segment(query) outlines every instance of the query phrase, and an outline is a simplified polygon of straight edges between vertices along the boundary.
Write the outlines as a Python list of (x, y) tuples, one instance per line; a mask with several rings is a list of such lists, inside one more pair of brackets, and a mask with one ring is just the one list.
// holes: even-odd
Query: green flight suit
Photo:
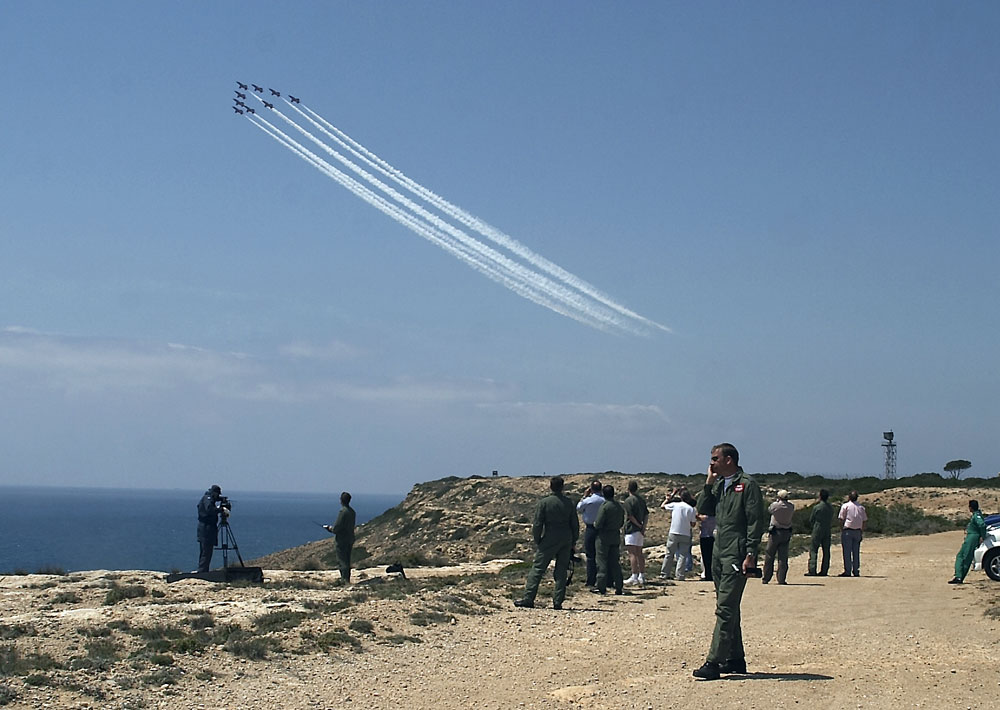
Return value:
[(974, 561), (974, 554), (982, 539), (986, 537), (986, 527), (984, 518), (981, 511), (977, 510), (972, 515), (966, 529), (966, 537), (960, 550), (956, 557), (955, 566), (955, 577), (963, 581)]
[(601, 593), (605, 593), (609, 584), (613, 585), (616, 592), (621, 593), (623, 589), (623, 576), (620, 559), (620, 549), (622, 538), (622, 527), (625, 522), (625, 510), (616, 500), (610, 500), (602, 504), (594, 524), (596, 535), (596, 564), (597, 568), (596, 587)]
[(820, 501), (813, 506), (810, 515), (810, 522), (812, 529), (808, 567), (809, 575), (817, 575), (817, 564), (818, 552), (821, 547), (823, 552), (819, 575), (827, 575), (830, 566), (831, 530), (834, 513), (833, 506), (827, 501)]
[(536, 503), (532, 532), (536, 546), (536, 552), (532, 568), (528, 573), (523, 600), (534, 602), (541, 579), (552, 560), (555, 559), (553, 604), (560, 607), (566, 595), (567, 577), (571, 554), (579, 535), (579, 520), (576, 508), (572, 501), (563, 494), (552, 493)]
[(725, 480), (720, 478), (711, 487), (706, 485), (698, 498), (698, 510), (703, 514), (714, 505), (717, 525), (712, 564), (713, 579), (716, 591), (716, 622), (707, 661), (722, 664), (729, 660), (744, 660), (744, 652), (740, 621), (740, 605), (747, 578), (742, 573), (742, 565), (748, 554), (756, 557), (768, 522), (764, 501), (759, 487), (741, 468), (730, 480), (727, 488), (723, 491)]
[(351, 562), (352, 550), (355, 538), (356, 513), (348, 503), (342, 507), (334, 524), (331, 528), (331, 532), (335, 535), (335, 542), (338, 558), (340, 574), (343, 581), (349, 582), (351, 571)]

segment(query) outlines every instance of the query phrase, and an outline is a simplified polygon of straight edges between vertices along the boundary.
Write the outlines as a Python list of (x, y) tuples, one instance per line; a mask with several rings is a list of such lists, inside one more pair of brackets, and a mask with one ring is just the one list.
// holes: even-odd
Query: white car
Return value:
[(983, 569), (989, 578), (995, 581), (1000, 581), (1000, 515), (990, 515), (985, 520), (987, 527), (987, 536), (975, 551), (974, 556), (974, 570)]

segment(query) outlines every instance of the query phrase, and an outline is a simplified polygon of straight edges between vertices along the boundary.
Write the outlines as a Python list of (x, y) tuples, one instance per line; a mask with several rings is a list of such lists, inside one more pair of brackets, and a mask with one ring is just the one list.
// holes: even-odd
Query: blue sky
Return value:
[[(0, 6), (0, 70), (6, 97), (0, 120), (0, 440), (0, 483), (199, 488), (213, 481), (235, 489), (404, 492), (415, 482), (451, 475), (705, 470), (710, 445), (727, 439), (740, 447), (747, 470), (862, 475), (882, 472), (881, 432), (896, 431), (899, 475), (940, 470), (949, 459), (969, 458), (973, 475), (997, 476), (1000, 223), (997, 168), (1000, 163), (1000, 5), (890, 2), (768, 4), (606, 3), (50, 2)], [(287, 91), (411, 177), (672, 332), (629, 335), (592, 328), (521, 298), (370, 207), (229, 110), (236, 79)]]

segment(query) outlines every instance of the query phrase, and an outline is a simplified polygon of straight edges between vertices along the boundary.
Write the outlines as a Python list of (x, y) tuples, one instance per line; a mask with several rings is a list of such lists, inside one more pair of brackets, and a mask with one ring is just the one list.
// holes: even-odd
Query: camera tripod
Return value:
[(245, 567), (245, 564), (240, 554), (237, 542), (229, 523), (229, 515), (223, 515), (219, 525), (219, 546), (214, 549), (222, 550), (223, 562), (223, 568), (229, 568), (229, 551), (232, 550), (236, 555), (241, 567)]

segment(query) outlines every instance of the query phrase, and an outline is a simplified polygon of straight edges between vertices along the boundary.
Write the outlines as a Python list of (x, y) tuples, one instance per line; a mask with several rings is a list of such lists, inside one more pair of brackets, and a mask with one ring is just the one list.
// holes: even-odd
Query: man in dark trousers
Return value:
[(602, 492), (603, 488), (600, 481), (594, 480), (587, 491), (587, 495), (575, 506), (585, 525), (584, 538), (584, 549), (586, 557), (586, 586), (591, 587), (595, 586), (597, 573), (596, 556), (596, 534), (594, 523), (600, 510), (604, 503)]
[(327, 531), (334, 534), (341, 578), (345, 584), (350, 582), (352, 550), (355, 538), (356, 513), (350, 505), (351, 494), (347, 492), (342, 492), (340, 498), (342, 507), (334, 524), (323, 526)]
[(197, 539), (199, 543), (200, 550), (198, 568), (199, 573), (208, 572), (213, 552), (218, 543), (218, 528), (219, 508), (217, 504), (221, 496), (221, 488), (217, 485), (212, 485), (201, 498), (197, 506), (198, 514)]
[(981, 541), (986, 538), (987, 533), (985, 520), (980, 510), (978, 501), (973, 499), (968, 504), (971, 517), (966, 529), (966, 537), (960, 550), (956, 557), (955, 566), (955, 575), (948, 584), (962, 584), (974, 560), (974, 554)]
[(523, 598), (513, 601), (516, 607), (533, 608), (540, 581), (551, 561), (555, 559), (553, 605), (554, 609), (561, 609), (566, 594), (567, 576), (571, 556), (579, 535), (579, 519), (573, 502), (563, 494), (564, 480), (559, 475), (550, 479), (550, 495), (543, 498), (536, 504), (532, 533), (536, 546), (536, 552), (532, 568), (528, 574)]
[[(832, 521), (834, 514), (833, 506), (828, 502), (829, 494), (828, 490), (822, 488), (819, 493), (819, 502), (814, 505), (810, 513), (810, 523), (812, 531), (807, 576), (827, 576), (830, 565), (831, 535)], [(819, 549), (822, 549), (822, 563), (817, 573), (817, 558)]]
[(594, 525), (596, 536), (596, 584), (592, 592), (606, 594), (608, 584), (613, 585), (616, 594), (623, 594), (623, 576), (620, 559), (620, 548), (625, 517), (625, 510), (614, 498), (615, 492), (612, 485), (604, 485), (602, 492), (604, 501), (597, 515)]
[(721, 673), (746, 673), (746, 665), (740, 619), (740, 605), (748, 573), (758, 573), (757, 559), (760, 543), (768, 522), (762, 494), (758, 486), (739, 466), (739, 453), (732, 444), (724, 443), (712, 448), (705, 486), (698, 498), (698, 511), (709, 510), (714, 503), (717, 524), (716, 541), (713, 552), (713, 580), (716, 591), (716, 621), (710, 650), (705, 663), (692, 673), (695, 677), (707, 680), (719, 679)]

